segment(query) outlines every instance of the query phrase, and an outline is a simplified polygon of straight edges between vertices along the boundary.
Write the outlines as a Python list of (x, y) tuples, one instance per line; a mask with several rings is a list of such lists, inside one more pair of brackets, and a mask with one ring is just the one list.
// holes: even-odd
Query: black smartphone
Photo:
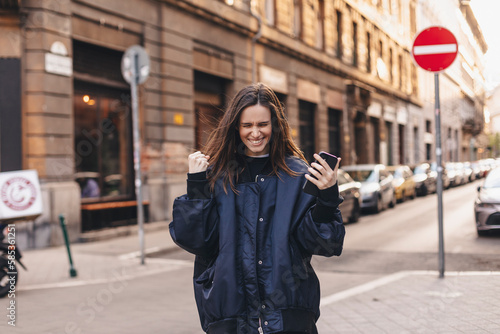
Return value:
[[(334, 170), (338, 162), (338, 157), (329, 153), (322, 151), (319, 154), (321, 158), (323, 158), (333, 170)], [(319, 196), (319, 190), (315, 184), (306, 179), (306, 180), (303, 186), (303, 190), (304, 192), (314, 196)], [(315, 176), (310, 174), (311, 176), (315, 178)]]

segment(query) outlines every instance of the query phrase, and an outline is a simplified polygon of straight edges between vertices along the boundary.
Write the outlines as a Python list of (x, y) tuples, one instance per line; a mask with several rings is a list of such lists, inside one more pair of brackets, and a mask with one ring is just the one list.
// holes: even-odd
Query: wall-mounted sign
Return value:
[(0, 173), (0, 220), (20, 219), (27, 217), (36, 217), (42, 213), (42, 204), (41, 193), (37, 171), (35, 170), (23, 170), (19, 171), (7, 172)]
[(428, 132), (424, 133), (424, 143), (428, 144), (432, 144), (434, 141), (434, 137), (432, 133), (426, 133)]
[(406, 125), (408, 122), (408, 113), (406, 108), (404, 107), (399, 107), (397, 110), (397, 123), (399, 124)]
[(395, 122), (396, 120), (396, 108), (392, 106), (388, 105), (387, 105), (385, 106), (384, 107), (384, 120), (390, 122)]
[(52, 44), (49, 52), (45, 54), (45, 68), (46, 72), (66, 76), (72, 76), (72, 58), (67, 56), (68, 53), (66, 48), (62, 42), (57, 41)]
[(277, 92), (285, 94), (288, 94), (288, 83), (287, 76), (286, 72), (281, 71), (264, 65), (259, 65), (259, 71), (260, 81), (264, 83)]
[(344, 103), (343, 94), (340, 92), (328, 89), (327, 92), (326, 98), (327, 106), (331, 108), (336, 108), (334, 109), (342, 110), (344, 106)]
[(380, 118), (382, 115), (382, 106), (380, 103), (376, 102), (372, 102), (372, 104), (368, 107), (367, 112), (368, 115), (374, 117)]
[(319, 85), (308, 80), (298, 78), (297, 81), (297, 97), (302, 100), (318, 104), (321, 102), (321, 98), (320, 87)]
[(178, 125), (183, 125), (184, 123), (184, 117), (182, 113), (175, 113), (174, 115), (174, 119), (173, 119), (175, 124)]

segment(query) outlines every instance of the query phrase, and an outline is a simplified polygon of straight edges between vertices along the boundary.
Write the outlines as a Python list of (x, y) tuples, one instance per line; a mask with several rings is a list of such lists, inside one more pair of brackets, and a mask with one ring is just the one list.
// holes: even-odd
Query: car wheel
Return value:
[(489, 235), (489, 231), (487, 230), (477, 230), (477, 232), (478, 236), (482, 237), (487, 236)]
[(375, 213), (378, 213), (382, 211), (383, 209), (383, 203), (381, 198), (380, 195), (377, 197), (377, 201), (375, 207), (374, 205), (374, 209)]
[(390, 208), (394, 208), (396, 206), (397, 198), (396, 200), (396, 196), (393, 192), (393, 196), (391, 202), (390, 201), (389, 206)]
[(421, 196), (422, 194), (422, 196), (426, 196), (428, 193), (427, 185), (426, 187), (425, 184), (422, 188)]
[(359, 201), (360, 200), (356, 200), (352, 210), (351, 215), (349, 218), (349, 223), (353, 223), (358, 222), (361, 212)]

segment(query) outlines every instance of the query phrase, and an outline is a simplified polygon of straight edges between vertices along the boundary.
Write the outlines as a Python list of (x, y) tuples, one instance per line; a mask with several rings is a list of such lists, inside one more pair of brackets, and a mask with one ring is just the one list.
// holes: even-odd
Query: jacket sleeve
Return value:
[(345, 233), (342, 216), (338, 206), (343, 200), (338, 191), (338, 187), (335, 186), (336, 193), (328, 199), (324, 199), (320, 197), (316, 200), (316, 204), (312, 205), (306, 212), (294, 231), (294, 237), (305, 252), (312, 255), (321, 255), (329, 257), (335, 255), (341, 255)]
[(173, 219), (169, 226), (171, 236), (175, 243), (188, 252), (207, 258), (211, 257), (217, 253), (218, 247), (218, 235), (219, 217), (216, 204), (214, 198), (206, 199), (189, 199), (185, 194), (175, 199), (173, 207)]

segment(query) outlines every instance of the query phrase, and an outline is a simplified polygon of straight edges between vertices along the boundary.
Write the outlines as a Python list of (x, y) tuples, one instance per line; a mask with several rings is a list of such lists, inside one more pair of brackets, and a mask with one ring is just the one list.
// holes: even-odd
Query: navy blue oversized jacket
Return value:
[(337, 198), (330, 199), (327, 204), (334, 213), (330, 221), (314, 221), (312, 212), (316, 204), (317, 198), (302, 192), (307, 165), (297, 157), (287, 157), (286, 164), (301, 175), (292, 177), (283, 172), (278, 176), (258, 175), (255, 180), (240, 180), (236, 187), (238, 195), (229, 189), (227, 195), (223, 190), (221, 182), (217, 182), (214, 193), (208, 199), (190, 199), (186, 194), (175, 199), (170, 232), (173, 239), (180, 247), (196, 255), (194, 273), (195, 296), (203, 330), (209, 333), (254, 334), (260, 325), (264, 333), (273, 333), (283, 331), (301, 331), (316, 332), (315, 323), (319, 316), (320, 289), (318, 279), (310, 263), (313, 254), (331, 256), (341, 254), (345, 231), (338, 206), (342, 200), (337, 191)]

